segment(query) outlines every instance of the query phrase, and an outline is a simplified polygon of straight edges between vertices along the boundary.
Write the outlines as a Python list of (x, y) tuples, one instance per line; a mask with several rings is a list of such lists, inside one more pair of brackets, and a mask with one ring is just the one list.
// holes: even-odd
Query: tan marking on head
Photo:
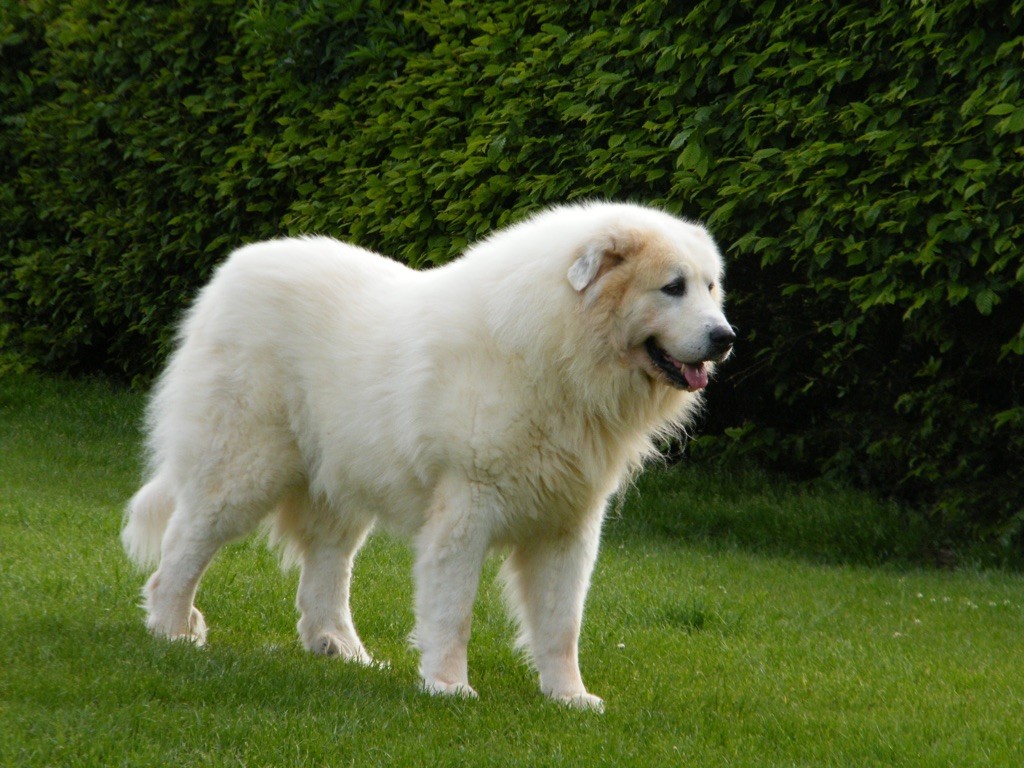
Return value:
[(616, 263), (604, 270), (604, 274), (614, 271), (607, 279), (593, 305), (598, 312), (614, 312), (621, 307), (628, 294), (649, 290), (658, 286), (668, 273), (672, 271), (678, 262), (675, 257), (676, 249), (658, 233), (647, 230), (634, 229), (616, 233), (612, 239), (613, 246), (610, 252)]
[[(640, 307), (640, 302), (636, 300), (645, 293), (660, 286), (668, 276), (678, 271), (677, 250), (659, 233), (644, 229), (630, 229), (613, 233), (607, 253), (612, 264), (605, 269), (600, 287), (588, 302), (586, 311), (591, 314), (600, 334), (611, 341), (611, 352), (623, 363), (631, 366), (647, 364), (646, 353), (637, 351), (635, 341), (628, 336), (630, 328), (639, 324), (635, 321), (626, 322), (632, 307)], [(643, 318), (643, 325), (652, 325), (655, 313), (651, 310), (651, 317)]]

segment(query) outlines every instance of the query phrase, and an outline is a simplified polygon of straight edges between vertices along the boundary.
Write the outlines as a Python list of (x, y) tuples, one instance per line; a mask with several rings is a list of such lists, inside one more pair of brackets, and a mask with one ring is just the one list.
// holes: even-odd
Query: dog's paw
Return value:
[(208, 631), (204, 617), (195, 607), (191, 608), (187, 637), (183, 638), (200, 647), (205, 645)]
[(147, 623), (150, 631), (154, 636), (176, 641), (189, 642), (200, 648), (205, 645), (208, 632), (204, 617), (196, 608), (192, 606), (188, 621), (182, 626), (160, 621), (152, 616)]
[(433, 680), (424, 680), (422, 683), (423, 690), (432, 695), (439, 696), (446, 696), (459, 698), (472, 699), (478, 698), (478, 694), (472, 687), (467, 684), (461, 683), (449, 683), (435, 679)]
[(316, 654), (331, 657), (338, 657), (345, 661), (357, 663), (366, 666), (384, 666), (374, 661), (358, 639), (353, 639), (337, 633), (325, 632), (316, 636), (306, 644), (308, 650)]
[(567, 707), (583, 711), (591, 711), (602, 714), (605, 710), (605, 702), (599, 697), (585, 692), (580, 694), (558, 695), (552, 696), (553, 700)]

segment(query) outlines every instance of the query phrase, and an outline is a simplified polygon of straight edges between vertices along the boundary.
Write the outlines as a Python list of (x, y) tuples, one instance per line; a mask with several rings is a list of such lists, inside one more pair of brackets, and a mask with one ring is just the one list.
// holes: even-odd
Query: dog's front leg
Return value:
[(587, 692), (582, 679), (578, 662), (578, 640), (581, 628), (584, 603), (598, 549), (600, 533), (600, 515), (596, 515), (575, 531), (541, 541), (529, 541), (514, 548), (503, 570), (512, 609), (521, 623), (520, 643), (526, 646), (539, 673), (541, 691), (553, 699), (577, 708), (604, 711), (603, 700)]
[(478, 587), (483, 561), (489, 545), (488, 514), (480, 508), (479, 495), (469, 482), (450, 478), (439, 485), (428, 517), (417, 538), (415, 574), (416, 625), (414, 641), (421, 654), (420, 671), (425, 689), (430, 693), (469, 696), (477, 695), (468, 682), (467, 653), (473, 607)]

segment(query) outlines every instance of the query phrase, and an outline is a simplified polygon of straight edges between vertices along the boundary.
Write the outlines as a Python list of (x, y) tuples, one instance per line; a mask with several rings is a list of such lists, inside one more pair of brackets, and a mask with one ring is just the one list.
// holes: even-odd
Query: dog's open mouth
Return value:
[(658, 370), (662, 372), (673, 386), (693, 392), (699, 391), (708, 385), (708, 370), (704, 361), (694, 364), (683, 363), (668, 355), (650, 336), (645, 343), (645, 348), (652, 362)]

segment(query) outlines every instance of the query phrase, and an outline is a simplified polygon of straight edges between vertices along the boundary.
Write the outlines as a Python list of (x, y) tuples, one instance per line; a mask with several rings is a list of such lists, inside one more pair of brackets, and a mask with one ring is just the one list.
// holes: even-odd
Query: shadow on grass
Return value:
[(225, 641), (203, 648), (151, 639), (137, 620), (102, 617), (93, 622), (82, 612), (67, 615), (23, 615), (7, 626), (0, 647), (6, 669), (0, 683), (7, 734), (0, 736), (0, 765), (281, 765), (376, 764), (372, 754), (395, 747), (387, 738), (397, 732), (410, 741), (396, 743), (402, 752), (417, 752), (421, 744), (431, 745), (435, 726), (441, 733), (475, 732), (504, 708), (497, 699), (474, 701), (431, 697), (418, 688), (414, 665), (403, 663), (388, 669), (367, 668), (305, 653), (298, 645), (250, 647)]
[(682, 464), (648, 469), (628, 493), (608, 523), (608, 534), (614, 536), (665, 538), (715, 548), (740, 549), (762, 554), (800, 558), (814, 563), (829, 564), (928, 566), (937, 564), (924, 519), (912, 512), (864, 493), (819, 482), (801, 485), (793, 482), (779, 483), (757, 472), (732, 474)]
[(77, 707), (85, 704), (107, 708), (142, 702), (163, 706), (244, 707), (288, 710), (331, 707), (345, 709), (371, 702), (403, 701), (418, 694), (413, 677), (405, 670), (369, 668), (309, 655), (296, 646), (244, 648), (228, 644), (199, 648), (183, 642), (167, 642), (151, 638), (136, 620), (91, 621), (80, 615), (61, 616), (45, 615), (17, 620), (9, 630), (18, 645), (6, 648), (10, 671), (6, 685), (8, 701), (51, 708)]

